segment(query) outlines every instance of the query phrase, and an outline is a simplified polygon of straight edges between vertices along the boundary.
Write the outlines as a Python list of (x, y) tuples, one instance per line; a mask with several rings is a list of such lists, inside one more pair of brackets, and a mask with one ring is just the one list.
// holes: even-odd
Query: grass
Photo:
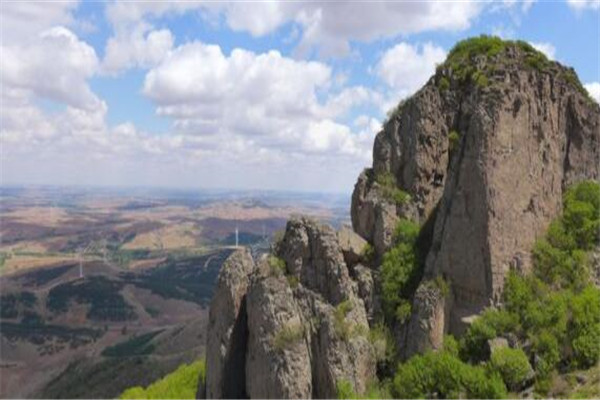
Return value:
[(281, 351), (288, 349), (292, 347), (303, 339), (305, 330), (303, 324), (294, 324), (290, 325), (284, 325), (275, 335), (272, 340), (272, 345), (276, 350)]
[(393, 202), (395, 204), (400, 205), (405, 204), (410, 201), (410, 195), (406, 192), (399, 188), (398, 188), (397, 184), (396, 179), (392, 173), (387, 172), (385, 173), (381, 173), (376, 176), (375, 180), (379, 186), (382, 196), (389, 201)]
[(346, 342), (356, 336), (368, 336), (369, 332), (369, 328), (365, 326), (357, 324), (353, 324), (347, 321), (346, 322), (346, 317), (353, 307), (352, 303), (348, 299), (336, 305), (334, 312), (334, 322), (333, 324), (335, 335), (342, 340)]
[[(452, 70), (452, 77), (461, 84), (472, 83), (479, 88), (485, 88), (491, 85), (491, 77), (497, 66), (503, 62), (501, 56), (509, 47), (517, 47), (524, 55), (524, 66), (538, 72), (547, 72), (553, 64), (545, 55), (523, 40), (503, 40), (496, 36), (482, 35), (460, 41), (452, 48), (443, 64), (438, 67), (438, 76), (443, 71), (448, 69)], [(586, 97), (590, 101), (594, 101), (581, 83), (572, 69), (565, 69), (562, 74), (564, 79)], [(451, 82), (447, 76), (438, 77), (437, 85), (440, 91), (444, 92), (450, 88)], [(484, 58), (483, 67), (477, 67), (475, 60)]]

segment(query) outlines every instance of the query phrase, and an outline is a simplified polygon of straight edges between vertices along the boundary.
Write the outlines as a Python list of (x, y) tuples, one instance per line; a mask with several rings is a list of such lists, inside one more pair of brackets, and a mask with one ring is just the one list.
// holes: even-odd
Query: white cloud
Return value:
[(389, 86), (393, 89), (395, 96), (395, 102), (400, 97), (404, 97), (414, 92), (422, 86), (435, 71), (435, 65), (443, 62), (446, 56), (446, 52), (441, 48), (429, 43), (420, 46), (416, 45), (415, 46), (402, 42), (387, 50), (380, 59), (375, 68), (376, 74)]
[(320, 101), (318, 92), (328, 93), (332, 86), (333, 79), (330, 67), (320, 62), (299, 61), (284, 57), (277, 50), (259, 54), (240, 49), (234, 49), (229, 56), (224, 55), (219, 46), (194, 42), (179, 47), (170, 53), (164, 61), (146, 75), (143, 92), (157, 104), (157, 113), (174, 118), (176, 128), (183, 133), (211, 137), (203, 144), (218, 147), (218, 143), (228, 142), (242, 144), (247, 148), (245, 156), (256, 157), (267, 152), (294, 154), (321, 153), (358, 156), (363, 160), (367, 159), (370, 145), (347, 127), (333, 120), (357, 105), (376, 101), (373, 92), (363, 87), (346, 88), (338, 93), (326, 95), (325, 101)]
[(173, 46), (174, 39), (169, 29), (153, 30), (149, 24), (143, 23), (138, 23), (127, 29), (122, 29), (113, 37), (109, 38), (106, 46), (104, 59), (102, 63), (103, 71), (107, 73), (115, 73), (125, 69), (137, 66), (149, 68), (157, 64), (166, 56)]
[(555, 60), (556, 50), (555, 46), (550, 43), (546, 42), (530, 42), (530, 43), (534, 48), (543, 53), (550, 59)]
[(585, 84), (584, 85), (584, 86), (588, 92), (596, 101), (596, 102), (600, 103), (600, 82), (593, 82)]
[(213, 15), (223, 15), (228, 28), (238, 31), (246, 31), (255, 36), (263, 36), (271, 33), (289, 23), (301, 30), (297, 51), (301, 54), (317, 48), (322, 55), (347, 55), (350, 49), (350, 41), (370, 42), (382, 38), (390, 38), (405, 34), (437, 30), (459, 31), (468, 28), (471, 22), (483, 9), (485, 5), (478, 2), (376, 2), (372, 3), (350, 2), (269, 2), (263, 3), (225, 2), (214, 3), (190, 2), (115, 2), (107, 6), (107, 15), (116, 30), (144, 19), (151, 19), (170, 14), (178, 14), (191, 11)]
[(584, 10), (587, 9), (596, 10), (600, 9), (600, 1), (598, 0), (567, 0), (568, 5), (572, 8), (578, 11)]
[(35, 39), (39, 33), (52, 27), (58, 25), (67, 25), (73, 22), (72, 12), (77, 6), (78, 0), (66, 1), (45, 2), (43, 1), (22, 1), (2, 2), (2, 7), (0, 7), (0, 35), (4, 44), (8, 43), (25, 42), (31, 39)]
[(100, 101), (92, 92), (87, 83), (87, 79), (97, 71), (98, 61), (94, 49), (80, 40), (69, 30), (63, 27), (55, 27), (40, 34), (37, 41), (31, 41), (27, 44), (14, 44), (10, 43), (2, 46), (3, 57), (0, 61), (0, 68), (3, 72), (1, 82), (6, 87), (26, 90), (38, 96), (76, 107), (90, 110), (98, 107)]

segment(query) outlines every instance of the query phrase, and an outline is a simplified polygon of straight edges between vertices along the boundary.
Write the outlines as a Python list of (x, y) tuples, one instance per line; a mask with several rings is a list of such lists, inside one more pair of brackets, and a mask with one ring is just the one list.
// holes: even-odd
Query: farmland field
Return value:
[(229, 192), (203, 193), (134, 190), (130, 191), (36, 187), (32, 188), (0, 188), (0, 397), (114, 397), (127, 387), (145, 384), (202, 355), (204, 351), (207, 311), (221, 265), (234, 248), (236, 227), (239, 245), (252, 245), (261, 251), (267, 251), (271, 236), (284, 228), (290, 214), (309, 214), (337, 225), (346, 222), (348, 199), (317, 196)]

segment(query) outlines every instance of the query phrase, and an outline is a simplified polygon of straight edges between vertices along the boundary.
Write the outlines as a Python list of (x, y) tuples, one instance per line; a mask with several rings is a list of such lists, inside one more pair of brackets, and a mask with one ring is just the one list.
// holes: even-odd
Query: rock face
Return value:
[(246, 366), (247, 386), (248, 392), (252, 398), (311, 398), (312, 390), (311, 368), (309, 348), (306, 342), (305, 324), (294, 298), (293, 293), (285, 277), (268, 276), (256, 282), (249, 293), (248, 298), (248, 317), (250, 334), (248, 340), (248, 358)]
[[(461, 79), (459, 71), (444, 63), (421, 90), (401, 105), (375, 139), (373, 154), (373, 166), (359, 176), (352, 198), (352, 220), (354, 229), (380, 252), (389, 247), (388, 233), (398, 217), (433, 223), (433, 232), (424, 267), (424, 279), (429, 280), (441, 275), (450, 285), (450, 294), (443, 307), (421, 302), (426, 291), (418, 290), (409, 329), (410, 342), (401, 345), (418, 351), (433, 346), (444, 332), (460, 333), (463, 328), (462, 318), (479, 312), (486, 306), (499, 301), (507, 272), (512, 268), (523, 270), (530, 268), (529, 252), (534, 242), (561, 211), (563, 191), (570, 185), (584, 179), (599, 179), (600, 109), (582, 90), (573, 71), (553, 62), (546, 62), (542, 68), (530, 66), (531, 52), (515, 44), (510, 44), (496, 57), (475, 57), (473, 68), (488, 75), (485, 80)], [(394, 174), (398, 187), (410, 194), (412, 207), (393, 207), (378, 193), (376, 176), (386, 173)]]
[(245, 383), (246, 340), (248, 334), (246, 310), (246, 295), (250, 280), (250, 275), (254, 269), (254, 262), (249, 251), (245, 249), (234, 252), (224, 263), (220, 272), (216, 289), (210, 308), (206, 352), (206, 363), (211, 366), (206, 370), (206, 398), (246, 398)]
[[(352, 236), (350, 232), (337, 233), (331, 228), (306, 217), (288, 221), (285, 234), (275, 251), (278, 258), (265, 259), (256, 266), (246, 250), (233, 253), (222, 269), (210, 312), (209, 341), (207, 345), (207, 398), (336, 398), (336, 385), (343, 380), (349, 382), (359, 394), (365, 391), (368, 383), (375, 378), (375, 363), (374, 352), (368, 338), (368, 312), (360, 292), (365, 298), (372, 299), (373, 291), (372, 277), (361, 264), (352, 265), (360, 279), (354, 280), (343, 256), (356, 261), (360, 259), (358, 248), (364, 245), (363, 240)], [(241, 321), (240, 335), (235, 335), (237, 322)], [(223, 309), (224, 304), (229, 304), (230, 310)]]

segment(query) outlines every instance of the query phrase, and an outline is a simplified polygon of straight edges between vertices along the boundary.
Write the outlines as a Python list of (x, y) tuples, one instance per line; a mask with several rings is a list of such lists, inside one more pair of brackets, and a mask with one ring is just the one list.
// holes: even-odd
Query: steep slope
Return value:
[[(430, 346), (439, 347), (444, 332), (459, 333), (463, 328), (462, 319), (499, 300), (507, 272), (512, 268), (527, 271), (530, 267), (529, 253), (533, 243), (547, 228), (549, 223), (560, 212), (563, 190), (572, 183), (585, 179), (597, 179), (599, 174), (600, 111), (598, 105), (589, 99), (573, 71), (547, 59), (524, 42), (504, 42), (496, 38), (480, 38), (459, 43), (425, 86), (411, 98), (400, 104), (375, 140), (373, 167), (362, 173), (355, 187), (352, 204), (352, 219), (355, 230), (373, 244), (379, 256), (391, 245), (393, 228), (400, 217), (429, 223), (434, 227), (424, 267), (424, 282), (440, 275), (450, 284), (449, 296), (439, 296), (423, 284), (417, 291), (409, 331), (408, 354)], [(397, 205), (392, 196), (385, 196), (392, 190), (401, 190), (410, 195), (410, 200)], [(387, 173), (393, 177), (391, 190), (389, 179), (382, 179)]]

